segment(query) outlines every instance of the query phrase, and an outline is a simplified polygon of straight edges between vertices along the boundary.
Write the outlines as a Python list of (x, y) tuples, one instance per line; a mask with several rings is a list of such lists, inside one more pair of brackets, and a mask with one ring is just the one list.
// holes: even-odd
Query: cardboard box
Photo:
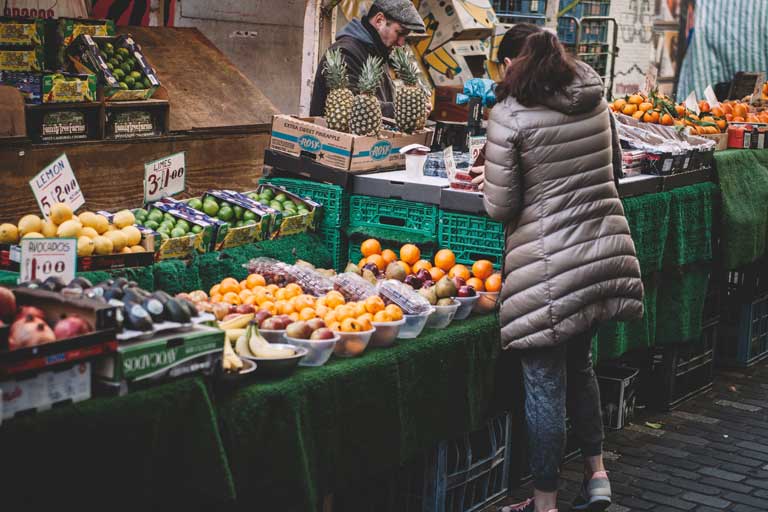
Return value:
[(223, 351), (224, 331), (206, 326), (198, 325), (188, 331), (161, 334), (148, 340), (121, 343), (116, 352), (100, 359), (94, 366), (94, 375), (100, 380), (112, 385), (121, 386), (123, 392), (133, 384), (156, 383), (194, 373), (212, 371), (218, 355)]
[(498, 63), (498, 50), (504, 35), (513, 25), (511, 24), (499, 23), (494, 28), (493, 33), (489, 39), (487, 46), (488, 46), (488, 59), (486, 62), (486, 72), (489, 78), (495, 82), (501, 82), (502, 78)]
[(94, 102), (80, 103), (63, 104), (51, 103), (36, 105), (28, 105), (25, 109), (27, 135), (34, 143), (52, 143), (101, 139), (101, 104)]
[(252, 211), (256, 216), (253, 224), (235, 227), (235, 219), (227, 223), (224, 236), (218, 233), (215, 251), (257, 242), (268, 239), (271, 235), (272, 225), (281, 217), (280, 212), (267, 206), (264, 206), (237, 192), (229, 190), (209, 190), (200, 198), (204, 203), (207, 196), (228, 203), (231, 207), (238, 206), (246, 211)]
[(31, 377), (18, 377), (14, 379), (0, 382), (0, 395), (2, 399), (0, 410), (3, 419), (9, 419), (21, 413), (44, 411), (58, 404), (79, 402), (91, 398), (91, 362), (79, 362), (67, 366), (60, 369), (39, 373)]
[(478, 40), (468, 41), (451, 41), (436, 49), (427, 53), (423, 58), (424, 63), (435, 86), (462, 86), (468, 80), (474, 78), (488, 78), (486, 70), (486, 63), (488, 59), (488, 41)]
[(0, 45), (17, 46), (36, 46), (43, 47), (45, 44), (45, 27), (44, 20), (33, 18), (20, 18), (0, 16)]
[(715, 147), (715, 151), (720, 151), (728, 149), (728, 133), (721, 133), (719, 134), (709, 134), (697, 135), (700, 137), (715, 141), (716, 145)]
[(67, 62), (66, 55), (66, 49), (81, 35), (86, 34), (92, 37), (113, 37), (116, 33), (114, 20), (85, 19), (77, 18), (59, 18), (56, 22), (56, 33), (54, 37), (57, 43), (55, 59), (55, 63), (58, 68), (63, 68)]
[(16, 71), (20, 72), (41, 71), (45, 66), (44, 54), (40, 47), (32, 46), (0, 46), (0, 70), (5, 71)]
[(162, 136), (169, 132), (169, 101), (152, 98), (147, 100), (134, 102), (105, 102), (105, 120), (104, 135), (105, 139), (129, 139)]
[(329, 129), (322, 118), (302, 118), (286, 115), (275, 115), (273, 119), (270, 149), (297, 157), (306, 157), (316, 161), (322, 165), (349, 172), (362, 172), (380, 169), (405, 167), (405, 156), (398, 151), (403, 147), (412, 144), (430, 145), (433, 131), (428, 129), (412, 134), (383, 130), (378, 137), (361, 136), (344, 133)]
[(242, 193), (248, 197), (262, 205), (272, 208), (272, 206), (263, 202), (258, 199), (259, 194), (266, 190), (271, 190), (275, 197), (282, 193), (296, 205), (304, 205), (309, 213), (286, 216), (285, 211), (281, 211), (280, 215), (276, 215), (272, 220), (270, 231), (270, 237), (279, 237), (302, 233), (315, 228), (319, 213), (318, 209), (321, 205), (306, 197), (303, 198), (290, 192), (284, 187), (267, 183), (263, 183), (254, 191)]
[(430, 51), (452, 40), (462, 40), (481, 39), (489, 37), (498, 21), (490, 0), (422, 0), (419, 6), (419, 12), (426, 25), (435, 27), (428, 31), (429, 45)]
[(147, 210), (158, 209), (163, 213), (167, 213), (178, 219), (183, 219), (192, 226), (200, 226), (202, 230), (198, 233), (190, 233), (183, 237), (169, 238), (164, 241), (159, 234), (155, 233), (155, 260), (174, 259), (185, 259), (190, 258), (197, 253), (204, 253), (215, 250), (216, 244), (226, 236), (227, 224), (212, 218), (191, 208), (186, 203), (167, 197), (146, 206)]

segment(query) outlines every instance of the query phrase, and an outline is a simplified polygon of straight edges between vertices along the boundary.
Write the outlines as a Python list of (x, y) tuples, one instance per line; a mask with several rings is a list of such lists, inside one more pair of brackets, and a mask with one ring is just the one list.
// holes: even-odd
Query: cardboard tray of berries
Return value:
[[(42, 289), (18, 287), (10, 290), (15, 298), (14, 313), (7, 320), (20, 323), (14, 330), (14, 323), (0, 331), (0, 378), (31, 372), (66, 363), (93, 358), (117, 350), (117, 308), (91, 299), (68, 297), (63, 294)], [(33, 344), (35, 336), (45, 341)], [(66, 321), (67, 325), (58, 325)]]

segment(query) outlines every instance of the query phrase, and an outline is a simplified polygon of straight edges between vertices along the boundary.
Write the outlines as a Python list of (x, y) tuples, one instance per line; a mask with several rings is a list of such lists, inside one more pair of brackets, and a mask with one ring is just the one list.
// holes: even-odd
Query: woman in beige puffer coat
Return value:
[(614, 180), (614, 158), (618, 149), (600, 78), (588, 65), (571, 60), (553, 34), (540, 30), (528, 36), (518, 58), (499, 54), (508, 66), (504, 81), (496, 88), (497, 102), (490, 115), (485, 152), (484, 191), (487, 214), (505, 224), (505, 251), (500, 306), (501, 341), (505, 349), (524, 349), (521, 354), (526, 391), (526, 418), (529, 436), (529, 458), (534, 479), (535, 499), (504, 509), (514, 511), (546, 512), (555, 510), (560, 463), (565, 443), (566, 399), (585, 460), (585, 479), (581, 495), (573, 505), (573, 510), (603, 511), (610, 503), (610, 487), (602, 460), (602, 426), (599, 394), (591, 360), (591, 339), (599, 323), (614, 320), (631, 320), (643, 317), (643, 289), (635, 249)]

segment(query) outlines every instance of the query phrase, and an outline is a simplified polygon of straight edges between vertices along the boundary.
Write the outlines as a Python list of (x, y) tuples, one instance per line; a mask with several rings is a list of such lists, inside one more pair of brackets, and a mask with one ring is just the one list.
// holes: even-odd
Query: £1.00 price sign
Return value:
[(21, 253), (19, 282), (21, 283), (37, 279), (42, 281), (49, 277), (55, 276), (59, 277), (66, 283), (74, 279), (77, 265), (77, 240), (73, 238), (30, 238), (21, 240)]
[(145, 203), (151, 202), (159, 199), (163, 197), (170, 196), (183, 191), (185, 188), (185, 152), (180, 152), (149, 163), (145, 163), (144, 199)]
[(85, 203), (83, 194), (76, 179), (66, 154), (62, 155), (47, 166), (29, 182), (40, 209), (44, 216), (48, 218), (52, 206), (57, 203), (67, 204), (74, 212)]

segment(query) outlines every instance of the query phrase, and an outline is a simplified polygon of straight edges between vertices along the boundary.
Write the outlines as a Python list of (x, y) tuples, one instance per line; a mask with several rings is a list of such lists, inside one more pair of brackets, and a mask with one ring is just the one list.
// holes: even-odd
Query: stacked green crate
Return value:
[(456, 256), (457, 263), (469, 265), (480, 259), (490, 260), (496, 268), (500, 268), (502, 263), (504, 248), (504, 230), (502, 224), (487, 217), (483, 216), (441, 211), (438, 238), (440, 248), (446, 248), (452, 250)]

